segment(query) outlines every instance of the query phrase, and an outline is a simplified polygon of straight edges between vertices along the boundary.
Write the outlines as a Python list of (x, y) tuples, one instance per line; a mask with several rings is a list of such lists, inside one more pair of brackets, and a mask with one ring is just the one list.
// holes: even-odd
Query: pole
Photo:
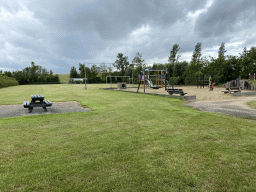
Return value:
[(87, 90), (86, 85), (86, 67), (85, 70), (85, 90)]
[(146, 81), (145, 74), (145, 69), (143, 69), (144, 81), (144, 94), (145, 92), (145, 79)]
[(110, 64), (110, 75), (111, 87), (112, 89), (112, 81), (111, 72), (112, 70), (111, 65), (113, 64)]
[(134, 68), (132, 71), (132, 88), (133, 86), (133, 72)]

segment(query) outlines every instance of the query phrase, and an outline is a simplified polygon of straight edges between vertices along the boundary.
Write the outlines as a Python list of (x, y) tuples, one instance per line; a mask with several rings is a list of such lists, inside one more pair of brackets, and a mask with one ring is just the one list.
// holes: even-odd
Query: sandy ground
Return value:
[[(188, 101), (184, 104), (194, 107), (202, 111), (214, 112), (221, 113), (234, 116), (240, 116), (256, 118), (256, 110), (252, 108), (247, 105), (247, 102), (254, 100), (256, 100), (256, 96), (252, 96), (248, 97), (245, 96), (241, 97), (236, 97), (231, 94), (226, 93), (226, 94), (222, 93), (227, 89), (223, 88), (219, 88), (215, 87), (213, 91), (209, 91), (209, 87), (202, 88), (198, 88), (195, 86), (176, 86), (173, 88), (179, 89), (183, 89), (184, 92), (188, 94), (185, 95), (188, 96), (196, 95), (196, 100), (192, 100)], [(145, 89), (146, 94), (147, 93), (164, 94), (168, 95), (168, 94), (163, 87), (159, 89)], [(132, 91), (136, 92), (138, 88), (127, 88), (127, 91)], [(144, 92), (144, 87), (141, 87), (139, 91), (140, 92)], [(250, 92), (247, 90), (242, 90), (242, 92)]]
[[(209, 89), (208, 87), (202, 88), (197, 88), (197, 86), (174, 86), (175, 89), (183, 89), (184, 92), (187, 93), (186, 96), (196, 95), (196, 100), (199, 101), (210, 101), (229, 100), (234, 100), (242, 98), (240, 97), (235, 97), (230, 94), (225, 94), (221, 91), (225, 91), (227, 89), (223, 88), (219, 88), (215, 87), (213, 91), (209, 91)], [(164, 88), (159, 88), (161, 89), (145, 89), (145, 92), (148, 93), (164, 94), (169, 95), (167, 91), (166, 92)], [(136, 92), (137, 90), (137, 88), (131, 88), (127, 87), (126, 91), (132, 91)], [(140, 87), (139, 92), (144, 92), (144, 88), (143, 87), (144, 86)], [(242, 90), (242, 92), (249, 92), (246, 90)]]

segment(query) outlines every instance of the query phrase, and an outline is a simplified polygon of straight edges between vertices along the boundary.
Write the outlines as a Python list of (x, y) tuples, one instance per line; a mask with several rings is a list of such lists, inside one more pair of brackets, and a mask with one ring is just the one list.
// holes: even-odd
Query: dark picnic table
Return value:
[(25, 102), (23, 104), (24, 108), (28, 108), (29, 109), (29, 113), (31, 113), (34, 107), (42, 107), (47, 113), (47, 108), (45, 107), (49, 107), (53, 105), (52, 104), (49, 100), (44, 100), (45, 97), (42, 95), (31, 95), (31, 102), (27, 101), (23, 101)]

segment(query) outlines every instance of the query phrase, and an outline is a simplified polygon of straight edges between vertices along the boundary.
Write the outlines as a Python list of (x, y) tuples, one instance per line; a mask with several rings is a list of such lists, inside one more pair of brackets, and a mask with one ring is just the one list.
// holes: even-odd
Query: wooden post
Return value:
[(146, 81), (145, 73), (145, 69), (143, 69), (144, 81), (144, 94), (145, 92), (145, 79)]

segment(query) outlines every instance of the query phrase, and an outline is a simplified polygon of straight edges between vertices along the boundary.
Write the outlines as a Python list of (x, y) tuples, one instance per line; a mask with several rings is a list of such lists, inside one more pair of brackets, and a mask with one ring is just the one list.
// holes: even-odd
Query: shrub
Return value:
[(18, 81), (14, 78), (8, 77), (4, 75), (1, 73), (0, 74), (0, 88), (12, 86), (17, 85), (19, 85)]
[(175, 85), (181, 84), (180, 83), (181, 78), (179, 77), (171, 77), (172, 79), (172, 83)]

